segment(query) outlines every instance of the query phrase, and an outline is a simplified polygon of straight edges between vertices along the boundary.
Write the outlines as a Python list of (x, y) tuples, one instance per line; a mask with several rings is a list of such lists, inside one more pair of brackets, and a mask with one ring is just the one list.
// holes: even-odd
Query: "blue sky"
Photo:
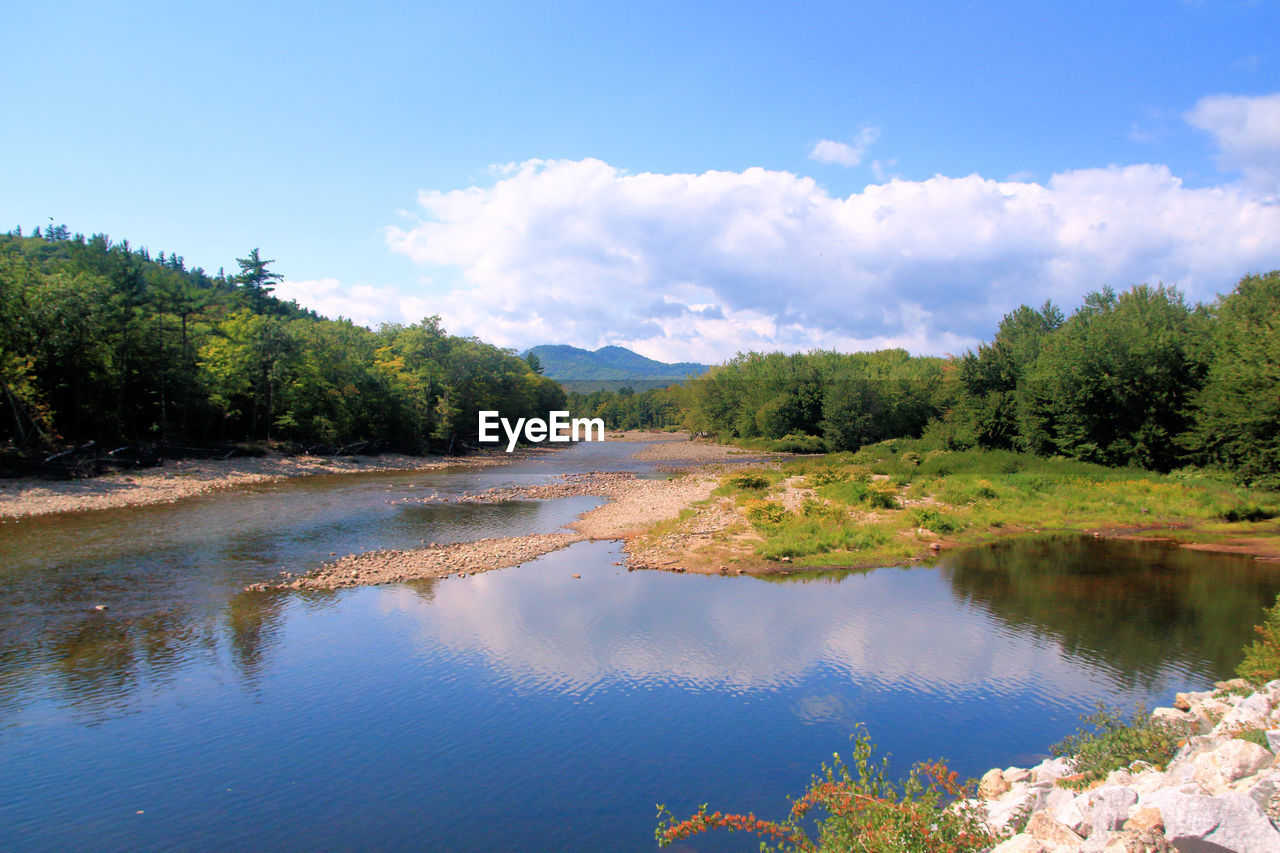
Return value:
[(450, 330), (518, 348), (538, 343), (621, 344), (665, 360), (723, 359), (737, 350), (903, 345), (916, 352), (956, 352), (990, 334), (1002, 313), (1050, 297), (1070, 308), (1091, 288), (1160, 279), (1207, 300), (1247, 272), (1280, 267), (1280, 14), (1275, 3), (843, 3), (455, 4), (73, 3), (6, 8), (4, 129), (0, 136), (0, 227), (56, 222), (171, 252), (212, 271), (257, 246), (289, 280), (280, 292), (325, 312), (375, 324), (442, 313)]

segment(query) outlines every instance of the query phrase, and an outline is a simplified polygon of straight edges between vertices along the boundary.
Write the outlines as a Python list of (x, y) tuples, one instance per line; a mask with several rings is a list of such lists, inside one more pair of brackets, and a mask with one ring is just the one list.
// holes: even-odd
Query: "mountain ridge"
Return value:
[(537, 357), (546, 376), (559, 382), (567, 388), (588, 383), (596, 387), (590, 389), (576, 388), (570, 390), (594, 390), (608, 386), (616, 388), (629, 386), (636, 390), (684, 381), (691, 376), (700, 375), (710, 369), (710, 365), (693, 362), (666, 363), (650, 359), (623, 347), (611, 345), (592, 351), (564, 344), (545, 344), (530, 348), (525, 354), (531, 353)]

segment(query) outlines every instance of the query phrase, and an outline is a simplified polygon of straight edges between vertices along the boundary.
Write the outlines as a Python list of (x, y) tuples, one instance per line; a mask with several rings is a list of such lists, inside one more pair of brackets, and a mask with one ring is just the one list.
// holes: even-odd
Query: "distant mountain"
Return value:
[(647, 358), (623, 347), (608, 346), (592, 351), (566, 345), (541, 345), (529, 349), (539, 359), (545, 375), (558, 381), (569, 390), (583, 391), (620, 388), (627, 385), (637, 391), (655, 387), (662, 387), (707, 372), (709, 365), (689, 362), (665, 363)]

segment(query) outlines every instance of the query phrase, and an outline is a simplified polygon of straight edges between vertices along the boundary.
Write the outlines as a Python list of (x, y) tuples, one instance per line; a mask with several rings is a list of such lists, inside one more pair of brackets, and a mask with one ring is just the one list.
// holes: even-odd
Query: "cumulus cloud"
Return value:
[(344, 317), (362, 325), (375, 326), (380, 322), (402, 315), (401, 297), (392, 290), (364, 285), (345, 287), (337, 279), (327, 278), (317, 280), (283, 281), (276, 286), (273, 295), (285, 301), (295, 300), (300, 304), (330, 318)]
[(1224, 170), (1241, 172), (1252, 185), (1265, 192), (1274, 193), (1280, 190), (1280, 93), (1256, 97), (1225, 95), (1203, 97), (1185, 117), (1190, 124), (1211, 134), (1219, 148), (1218, 164)]
[(759, 168), (686, 174), (628, 173), (597, 159), (522, 162), (498, 174), (491, 185), (421, 193), (422, 222), (388, 230), (389, 247), (434, 270), (453, 270), (457, 278), (430, 299), (450, 329), (512, 347), (557, 341), (591, 347), (617, 343), (662, 360), (720, 360), (744, 349), (866, 348), (900, 345), (916, 353), (958, 352), (990, 336), (1001, 315), (1019, 305), (1052, 299), (1070, 310), (1089, 289), (1159, 281), (1180, 286), (1194, 298), (1211, 299), (1245, 273), (1280, 266), (1280, 206), (1237, 184), (1190, 189), (1164, 165), (1142, 165), (1076, 170), (1056, 174), (1046, 182), (938, 176), (923, 181), (889, 180), (843, 198), (832, 196), (810, 177)]
[(808, 155), (810, 159), (823, 163), (852, 167), (860, 164), (869, 148), (879, 138), (879, 128), (869, 127), (861, 130), (853, 144), (823, 139), (815, 144)]

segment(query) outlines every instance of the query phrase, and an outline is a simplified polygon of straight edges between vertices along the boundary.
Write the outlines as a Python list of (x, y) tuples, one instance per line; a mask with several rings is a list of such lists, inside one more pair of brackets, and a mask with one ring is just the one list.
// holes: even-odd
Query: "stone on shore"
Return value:
[(1173, 793), (1164, 799), (1160, 809), (1168, 839), (1180, 853), (1221, 853), (1226, 850), (1241, 853), (1275, 853), (1280, 850), (1280, 833), (1254, 801), (1246, 795), (1236, 794), (1209, 796)]
[[(1002, 833), (1026, 820), (1025, 829), (993, 848), (1004, 853), (1039, 850), (1048, 853), (1239, 853), (1280, 852), (1280, 770), (1274, 750), (1280, 743), (1280, 679), (1254, 690), (1235, 680), (1221, 683), (1215, 691), (1178, 693), (1175, 708), (1155, 709), (1151, 720), (1178, 728), (1187, 734), (1164, 770), (1142, 760), (1110, 771), (1103, 782), (1079, 792), (1065, 786), (1082, 780), (1069, 757), (1048, 760), (1027, 771), (1019, 768), (994, 769), (983, 776), (979, 791), (990, 827)], [(1243, 731), (1266, 732), (1269, 749), (1239, 736)]]
[(978, 791), (979, 795), (986, 799), (994, 799), (1002, 795), (1010, 790), (1010, 785), (1005, 779), (1002, 771), (994, 767), (983, 776), (979, 784)]
[(1042, 845), (1046, 853), (1079, 853), (1084, 840), (1084, 838), (1067, 826), (1053, 819), (1043, 812), (1036, 812), (1027, 823), (1026, 832)]
[(1045, 781), (1053, 782), (1070, 775), (1074, 772), (1073, 764), (1067, 759), (1061, 757), (1046, 760), (1031, 770), (1034, 781), (1041, 782)]
[(1086, 835), (1109, 832), (1120, 830), (1128, 819), (1132, 808), (1139, 801), (1139, 794), (1131, 788), (1118, 785), (1099, 787), (1085, 794), (1084, 811), (1089, 828)]
[(1231, 783), (1257, 773), (1274, 762), (1275, 755), (1257, 744), (1239, 739), (1229, 739), (1220, 745), (1195, 757), (1192, 763), (1192, 779), (1202, 784), (1213, 796), (1231, 791)]

